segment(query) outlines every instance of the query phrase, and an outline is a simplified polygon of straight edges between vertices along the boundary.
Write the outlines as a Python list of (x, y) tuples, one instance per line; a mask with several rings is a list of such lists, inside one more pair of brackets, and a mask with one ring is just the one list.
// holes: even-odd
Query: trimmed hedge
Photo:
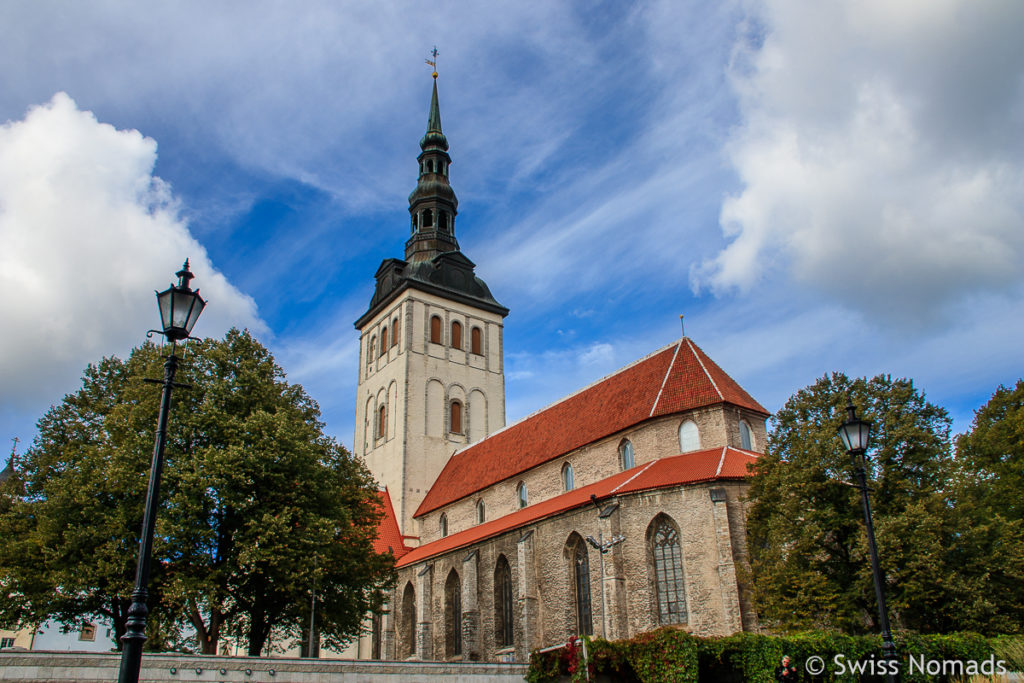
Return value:
[[(585, 666), (589, 668), (590, 679), (645, 683), (695, 683), (699, 681), (770, 683), (776, 679), (774, 673), (783, 655), (789, 655), (802, 681), (828, 682), (884, 680), (885, 668), (881, 666), (882, 644), (880, 636), (853, 636), (840, 633), (816, 631), (782, 636), (742, 633), (720, 638), (699, 638), (674, 628), (661, 628), (624, 641), (609, 642), (599, 638), (586, 638), (588, 664), (584, 663), (583, 647), (570, 643), (557, 650), (532, 654), (527, 679), (532, 683), (544, 683), (562, 680), (587, 681)], [(957, 665), (951, 665), (937, 673), (924, 668), (928, 662), (989, 662), (1004, 660), (1007, 671), (1024, 671), (1024, 636), (1002, 636), (987, 638), (975, 633), (936, 635), (901, 633), (895, 636), (900, 666), (900, 680), (909, 683), (920, 681), (959, 681)], [(822, 658), (824, 671), (819, 675), (811, 676), (805, 667), (812, 657)]]

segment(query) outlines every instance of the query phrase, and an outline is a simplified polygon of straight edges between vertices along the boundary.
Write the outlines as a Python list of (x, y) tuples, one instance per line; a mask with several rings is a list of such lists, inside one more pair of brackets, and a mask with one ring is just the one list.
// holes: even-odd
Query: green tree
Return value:
[(886, 590), (894, 625), (923, 630), (940, 630), (950, 623), (952, 610), (945, 588), (954, 581), (947, 549), (951, 533), (948, 495), (954, 471), (950, 448), (950, 419), (943, 409), (926, 401), (910, 380), (882, 376), (853, 380), (837, 372), (796, 393), (776, 415), (765, 453), (752, 468), (748, 530), (751, 553), (751, 585), (763, 621), (777, 629), (835, 628), (850, 632), (877, 631), (877, 613), (859, 493), (852, 485), (852, 465), (836, 433), (850, 399), (861, 415), (874, 423), (869, 459), (868, 476), (881, 561), (887, 578)]
[[(288, 384), (269, 352), (247, 333), (233, 330), (223, 339), (190, 343), (176, 380), (191, 387), (175, 391), (168, 437), (151, 584), (150, 648), (174, 646), (185, 626), (195, 630), (198, 650), (211, 654), (224, 634), (246, 641), (250, 655), (261, 654), (271, 633), (297, 638), (308, 621), (311, 593), (317, 589), (317, 628), (328, 645), (341, 645), (357, 633), (363, 615), (378, 604), (392, 577), (393, 559), (371, 549), (381, 511), (371, 476), (345, 449), (323, 435), (317, 404), (297, 385)], [(86, 369), (82, 388), (51, 409), (39, 422), (39, 433), (32, 447), (16, 462), (25, 490), (12, 496), (8, 512), (0, 512), (0, 536), (5, 537), (0, 556), (0, 620), (25, 623), (52, 617), (69, 624), (95, 615), (110, 619), (121, 636), (134, 572), (159, 391), (140, 380), (161, 375), (161, 349), (148, 345), (135, 349), (126, 362), (112, 357)]]
[(1014, 388), (999, 386), (987, 404), (976, 411), (971, 429), (957, 438), (956, 448), (959, 471), (955, 510), (958, 517), (958, 532), (955, 539), (958, 565), (964, 578), (958, 594), (961, 610), (978, 631), (989, 633), (1024, 633), (1024, 484), (1024, 380), (1019, 380)]

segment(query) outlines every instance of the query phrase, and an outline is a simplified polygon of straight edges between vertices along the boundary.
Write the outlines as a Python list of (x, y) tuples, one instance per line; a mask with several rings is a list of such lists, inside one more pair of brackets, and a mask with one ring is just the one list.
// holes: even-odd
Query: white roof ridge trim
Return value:
[(692, 342), (687, 338), (687, 342), (695, 358), (709, 380), (722, 401), (725, 401), (724, 396), (705, 366), (700, 357), (693, 348)]
[(616, 493), (621, 488), (632, 481), (645, 472), (653, 465), (661, 460), (660, 458), (650, 462), (633, 475), (628, 478), (613, 488), (610, 492), (612, 494)]
[(482, 439), (459, 449), (452, 454), (449, 459), (467, 450), (480, 444), (489, 439), (526, 421), (583, 392), (606, 381), (639, 364), (663, 352), (674, 344), (678, 344), (681, 342), (673, 342), (661, 347), (609, 374), (602, 377), (567, 395), (493, 432)]
[(662, 382), (648, 417), (653, 417), (661, 396), (670, 374), (673, 368), (680, 349), (682, 345), (682, 339), (679, 340), (672, 358), (667, 368)]
[(716, 478), (720, 476), (723, 467), (725, 462), (726, 454), (729, 448), (728, 446), (724, 446), (721, 455), (715, 475)]

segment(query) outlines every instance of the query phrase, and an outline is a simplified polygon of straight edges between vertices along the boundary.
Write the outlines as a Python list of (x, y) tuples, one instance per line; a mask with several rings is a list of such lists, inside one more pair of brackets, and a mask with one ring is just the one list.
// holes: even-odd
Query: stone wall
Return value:
[[(144, 683), (190, 683), (202, 681), (217, 681), (223, 683), (368, 683), (403, 683), (409, 681), (458, 681), (462, 683), (507, 683), (523, 681), (526, 671), (526, 666), (495, 663), (491, 664), (415, 662), (366, 662), (271, 658), (227, 657), (192, 655), (148, 655), (143, 656), (140, 680)], [(121, 656), (114, 654), (98, 654), (39, 652), (11, 653), (0, 653), (0, 681), (15, 681), (27, 683), (108, 683), (117, 679)]]
[[(739, 581), (740, 567), (747, 561), (743, 501), (746, 485), (738, 480), (676, 487), (623, 495), (600, 502), (607, 515), (588, 505), (399, 570), (396, 596), (410, 584), (417, 590), (417, 617), (422, 638), (417, 658), (445, 658), (445, 580), (454, 569), (462, 582), (463, 652), (455, 660), (483, 659), (490, 662), (512, 657), (523, 663), (531, 650), (562, 643), (578, 633), (572, 560), (573, 545), (589, 536), (606, 540), (622, 534), (627, 539), (604, 555), (605, 577), (601, 582), (601, 556), (587, 544), (593, 633), (617, 640), (659, 627), (651, 533), (655, 522), (664, 517), (679, 533), (688, 619), (678, 626), (700, 636), (726, 635), (741, 630), (757, 630), (757, 621)], [(502, 555), (511, 567), (514, 604), (514, 649), (504, 649), (497, 642), (495, 570)]]

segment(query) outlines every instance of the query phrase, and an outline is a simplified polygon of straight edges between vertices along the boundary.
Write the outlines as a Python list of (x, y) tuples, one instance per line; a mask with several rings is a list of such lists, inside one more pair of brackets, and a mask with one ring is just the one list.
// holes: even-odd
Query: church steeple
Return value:
[(417, 159), (419, 166), (418, 184), (409, 197), (409, 209), (411, 216), (411, 238), (406, 242), (405, 259), (411, 263), (431, 260), (440, 254), (459, 250), (454, 228), (455, 218), (457, 214), (458, 200), (449, 183), (449, 170), (451, 159), (447, 152), (449, 148), (448, 142), (442, 130), (438, 99), (437, 74), (435, 70), (432, 96), (426, 132), (420, 142), (421, 152)]

